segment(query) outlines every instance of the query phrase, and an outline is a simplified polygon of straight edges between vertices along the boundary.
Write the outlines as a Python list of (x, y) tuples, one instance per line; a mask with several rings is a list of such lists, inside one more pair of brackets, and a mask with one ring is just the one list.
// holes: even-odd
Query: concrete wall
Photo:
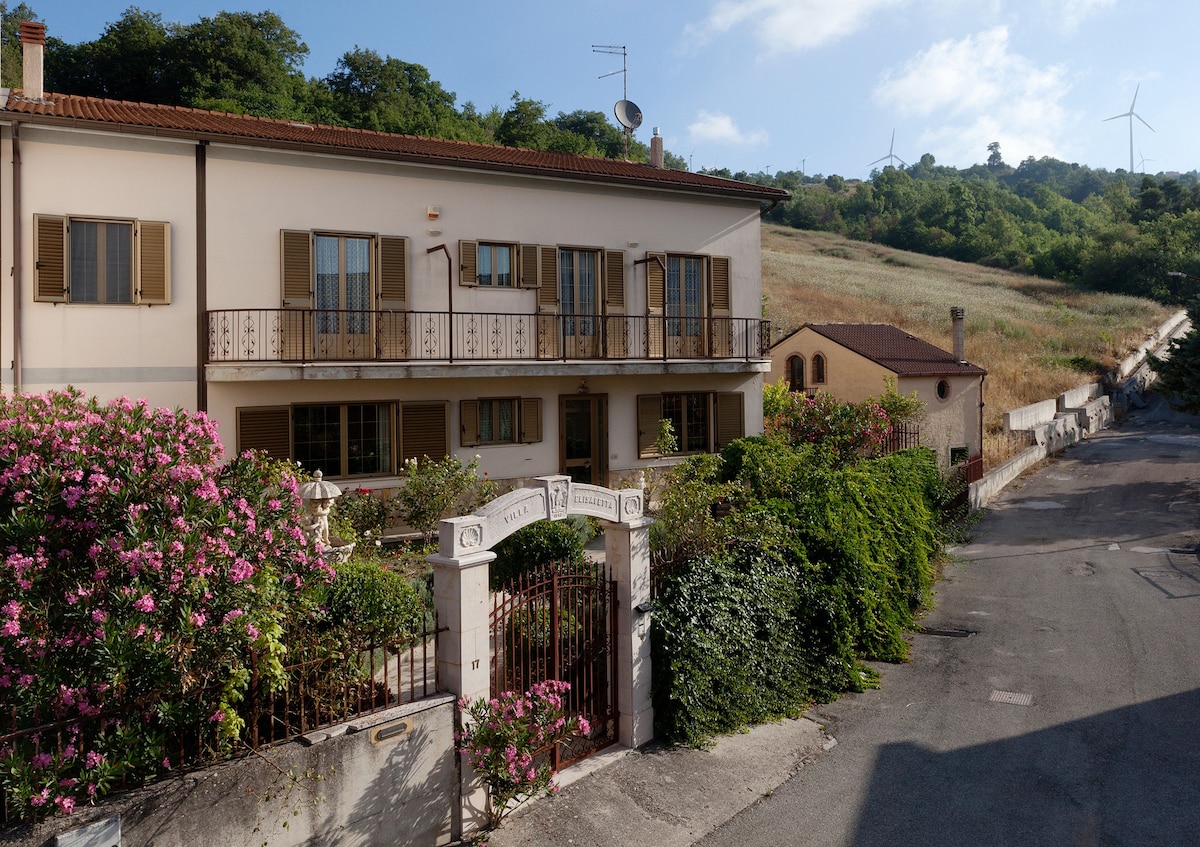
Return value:
[(1141, 393), (1156, 379), (1147, 362), (1148, 355), (1161, 353), (1171, 340), (1181, 336), (1191, 329), (1186, 312), (1176, 313), (1153, 332), (1137, 351), (1123, 362), (1112, 378), (1115, 382), (1110, 396), (1102, 394), (1104, 386), (1100, 383), (1089, 383), (1063, 393), (1056, 398), (1006, 412), (1004, 418), (1005, 428), (1011, 431), (1031, 431), (1037, 444), (969, 486), (969, 498), (972, 509), (983, 508), (1007, 485), (1043, 459), (1109, 426), (1114, 421), (1114, 407), (1120, 405), (1139, 405)]
[[(95, 807), (81, 807), (76, 814), (10, 833), (0, 840), (21, 847), (45, 847), (57, 835), (119, 816), (121, 847), (168, 847), (205, 844), (226, 847), (294, 847), (337, 844), (341, 847), (394, 847), (398, 845), (441, 845), (449, 843), (458, 786), (454, 752), (454, 697), (443, 695), (380, 713), (336, 728), (339, 734), (320, 733), (315, 743), (289, 742), (226, 764), (109, 798)], [(400, 730), (390, 738), (378, 739), (379, 730)]]

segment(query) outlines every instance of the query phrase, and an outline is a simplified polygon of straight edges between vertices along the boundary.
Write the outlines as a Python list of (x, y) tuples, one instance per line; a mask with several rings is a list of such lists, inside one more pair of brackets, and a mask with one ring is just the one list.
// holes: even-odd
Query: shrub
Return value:
[(558, 791), (553, 779), (555, 774), (541, 753), (577, 734), (588, 735), (592, 730), (585, 718), (565, 715), (563, 696), (570, 688), (569, 683), (551, 680), (535, 685), (522, 695), (508, 690), (491, 699), (479, 699), (472, 703), (460, 700), (463, 728), (456, 736), (458, 747), (486, 788), (488, 794), (486, 812), (489, 828), (496, 828), (507, 814), (527, 799)]
[(729, 551), (704, 555), (662, 578), (652, 620), (656, 736), (666, 741), (704, 746), (714, 734), (730, 732), (749, 724), (800, 714), (811, 702), (832, 699), (845, 690), (861, 690), (864, 678), (855, 661), (845, 606), (839, 592), (821, 584), (819, 575), (793, 550), (783, 555), (760, 546), (744, 545)]
[(467, 514), (492, 496), (494, 485), (485, 475), (482, 479), (476, 476), (479, 459), (478, 454), (465, 466), (457, 457), (447, 456), (441, 459), (432, 459), (426, 456), (419, 460), (410, 459), (405, 462), (406, 481), (395, 496), (397, 516), (407, 524), (420, 532), (426, 545), (431, 540), (441, 519), (454, 513)]
[(334, 503), (330, 518), (331, 524), (348, 524), (354, 535), (343, 532), (336, 533), (346, 540), (364, 541), (382, 539), (383, 531), (389, 522), (387, 503), (367, 489), (357, 488), (344, 492)]
[(826, 392), (818, 392), (812, 396), (793, 392), (781, 399), (782, 411), (764, 420), (764, 430), (767, 435), (777, 437), (794, 446), (814, 444), (840, 462), (848, 463), (875, 452), (891, 430), (891, 423), (884, 409), (876, 403), (869, 401), (860, 404), (842, 403)]
[(373, 642), (379, 645), (407, 640), (419, 632), (425, 616), (424, 604), (418, 591), (400, 573), (390, 570), (372, 558), (354, 558), (338, 567), (337, 574), (328, 588), (326, 600), (330, 622), (334, 627), (354, 636), (356, 641)]
[(161, 409), (123, 399), (104, 405), (72, 391), (0, 398), (0, 704), (19, 729), (58, 723), (62, 732), (32, 733), (0, 749), (0, 776), (8, 803), (20, 816), (35, 817), (55, 808), (66, 813), (123, 780), (135, 781), (161, 773), (187, 737), (199, 748), (228, 749), (244, 727), (236, 709), (250, 684), (250, 649), (258, 652), (260, 681), (269, 688), (283, 684), (284, 625), (293, 609), (304, 609), (306, 584), (325, 581), (333, 574), (315, 554), (302, 531), (297, 483), (287, 467), (250, 453), (224, 464), (214, 425), (204, 415)]
[(536, 568), (553, 562), (574, 561), (581, 558), (587, 538), (577, 522), (541, 520), (518, 530), (495, 546), (496, 560), (490, 565), (489, 580), (493, 591), (498, 590), (515, 578)]

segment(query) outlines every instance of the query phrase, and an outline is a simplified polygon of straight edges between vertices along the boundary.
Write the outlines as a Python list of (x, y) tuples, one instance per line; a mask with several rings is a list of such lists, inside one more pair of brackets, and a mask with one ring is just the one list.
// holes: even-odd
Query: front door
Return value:
[(329, 235), (317, 235), (315, 241), (317, 359), (349, 359), (372, 358), (374, 354), (372, 319), (371, 238)]
[(606, 395), (565, 395), (560, 397), (560, 472), (571, 477), (574, 482), (603, 485), (606, 468)]

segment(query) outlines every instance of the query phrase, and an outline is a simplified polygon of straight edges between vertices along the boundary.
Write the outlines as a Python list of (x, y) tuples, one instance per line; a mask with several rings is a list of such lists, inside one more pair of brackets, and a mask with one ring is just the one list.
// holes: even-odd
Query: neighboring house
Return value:
[(944, 468), (982, 455), (983, 384), (987, 371), (966, 361), (963, 355), (963, 310), (951, 309), (956, 352), (947, 352), (891, 325), (838, 323), (806, 324), (772, 345), (771, 382), (785, 380), (793, 391), (825, 391), (844, 402), (861, 402), (883, 394), (891, 380), (901, 395), (915, 393), (925, 405), (925, 415), (920, 424), (920, 443), (935, 452)]
[(154, 404), (203, 410), (216, 420), (227, 451), (259, 448), (367, 489), (393, 486), (407, 457), (477, 454), (493, 480), (518, 480), (561, 471), (582, 482), (612, 485), (654, 460), (659, 418), (672, 419), (684, 451), (716, 450), (737, 436), (761, 432), (761, 385), (769, 364), (769, 328), (761, 318), (760, 208), (787, 198), (784, 191), (661, 167), (661, 137), (651, 142), (657, 166), (42, 92), (42, 25), (22, 24), (25, 87), (0, 96), (0, 252), (9, 268), (0, 283), (0, 349), (3, 391), (34, 392), (71, 384), (92, 395), (146, 397)]

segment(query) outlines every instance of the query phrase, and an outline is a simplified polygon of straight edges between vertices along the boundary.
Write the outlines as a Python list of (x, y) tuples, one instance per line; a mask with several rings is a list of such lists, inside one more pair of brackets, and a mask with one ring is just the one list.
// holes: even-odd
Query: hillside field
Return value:
[(1175, 309), (1147, 299), (1085, 291), (1060, 282), (898, 250), (829, 233), (764, 224), (762, 232), (762, 279), (765, 316), (772, 321), (777, 337), (809, 322), (887, 322), (946, 350), (952, 349), (950, 309), (953, 305), (965, 308), (965, 358), (989, 371), (985, 383), (985, 463), (992, 468), (1016, 449), (1001, 436), (1004, 411), (1054, 397), (1070, 388), (1095, 380), (1132, 352)]

